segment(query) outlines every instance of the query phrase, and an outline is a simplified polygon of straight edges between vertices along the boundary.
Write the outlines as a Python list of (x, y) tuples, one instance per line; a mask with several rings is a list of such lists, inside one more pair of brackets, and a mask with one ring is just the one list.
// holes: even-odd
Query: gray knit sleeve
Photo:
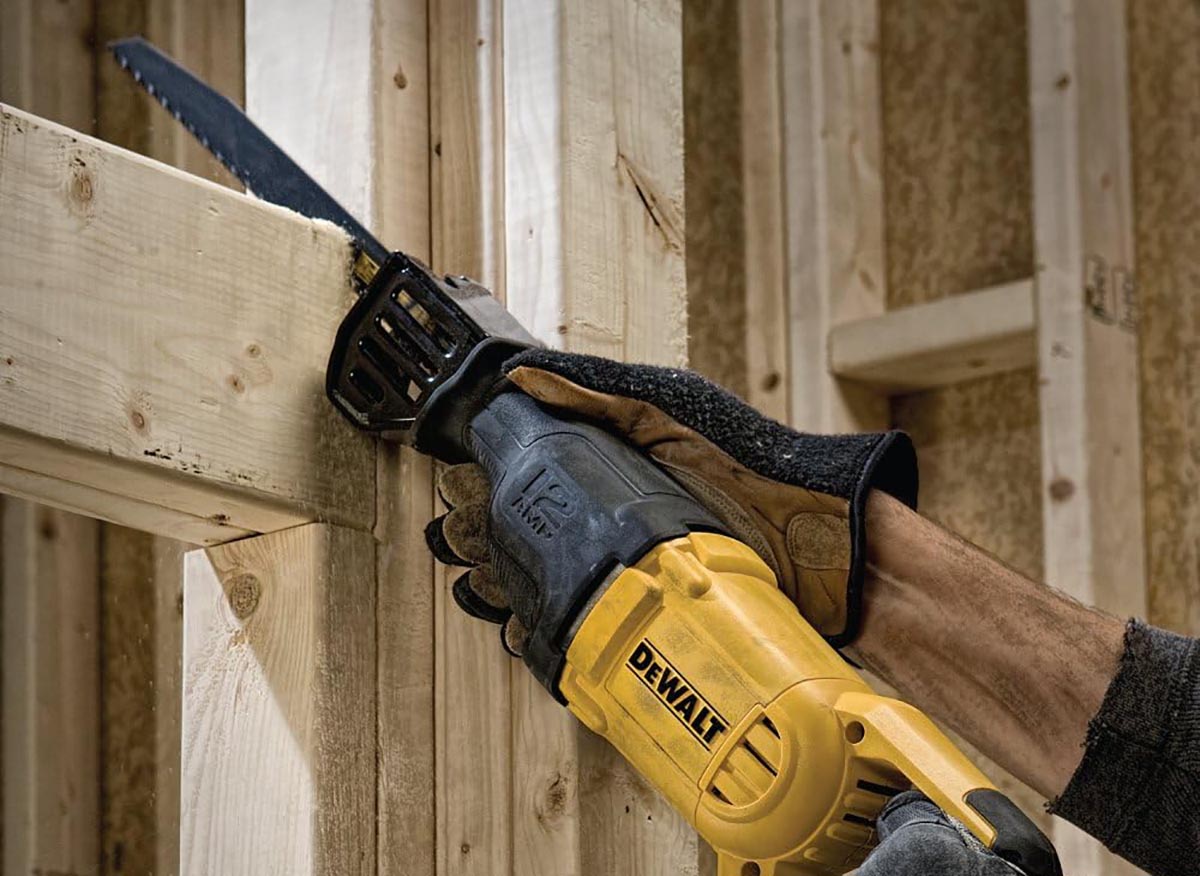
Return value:
[(1127, 626), (1123, 658), (1100, 709), (1090, 725), (1083, 759), (1062, 795), (1050, 805), (1050, 811), (1070, 821), (1102, 841), (1108, 848), (1155, 876), (1171, 876), (1198, 871), (1200, 859), (1200, 651), (1196, 641), (1132, 621)]

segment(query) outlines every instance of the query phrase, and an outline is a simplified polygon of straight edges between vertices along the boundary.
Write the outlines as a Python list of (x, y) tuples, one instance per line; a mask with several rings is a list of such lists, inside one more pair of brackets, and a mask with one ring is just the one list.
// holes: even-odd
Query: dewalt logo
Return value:
[(706, 701), (677, 669), (662, 654), (648, 639), (642, 639), (628, 659), (627, 666), (638, 678), (687, 729), (705, 749), (709, 749), (714, 741), (728, 729), (728, 723), (711, 704)]

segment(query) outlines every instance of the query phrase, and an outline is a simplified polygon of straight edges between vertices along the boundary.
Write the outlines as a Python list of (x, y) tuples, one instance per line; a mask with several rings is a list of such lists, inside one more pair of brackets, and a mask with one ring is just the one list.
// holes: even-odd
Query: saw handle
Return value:
[(848, 692), (839, 697), (834, 707), (846, 730), (856, 757), (891, 765), (949, 815), (961, 822), (988, 848), (1028, 876), (1061, 876), (1061, 865), (1050, 841), (1008, 797), (993, 786), (920, 710), (900, 701), (868, 693)]
[(493, 397), (466, 427), (466, 443), (487, 473), (492, 489), (489, 512), (494, 574), (509, 596), (514, 613), (530, 633), (522, 657), (539, 681), (561, 702), (566, 703), (558, 687), (573, 624), (602, 584), (619, 569), (636, 564), (655, 544), (696, 531), (725, 532), (720, 522), (652, 461), (613, 434), (586, 422), (562, 419), (514, 387)]

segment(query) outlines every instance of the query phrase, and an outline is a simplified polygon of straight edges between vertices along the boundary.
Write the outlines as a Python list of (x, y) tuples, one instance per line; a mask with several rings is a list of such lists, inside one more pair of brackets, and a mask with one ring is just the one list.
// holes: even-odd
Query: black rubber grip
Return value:
[(468, 426), (468, 445), (487, 472), (492, 488), (490, 516), (494, 574), (509, 594), (514, 613), (530, 633), (523, 658), (539, 681), (562, 702), (557, 686), (565, 660), (571, 625), (594, 592), (617, 567), (634, 565), (657, 543), (695, 531), (725, 532), (719, 521), (661, 469), (618, 437), (591, 424), (562, 420), (527, 395), (514, 390), (499, 394), (489, 402)]
[(1027, 876), (1062, 876), (1062, 869), (1056, 852), (1050, 841), (1024, 813), (1002, 792), (992, 789), (977, 789), (966, 794), (966, 802), (991, 824), (997, 835), (991, 849), (996, 855), (1020, 869)]

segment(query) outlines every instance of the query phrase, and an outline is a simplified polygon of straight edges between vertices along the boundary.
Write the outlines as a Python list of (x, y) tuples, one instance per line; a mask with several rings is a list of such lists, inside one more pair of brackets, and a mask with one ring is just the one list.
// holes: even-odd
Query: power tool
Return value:
[(902, 790), (917, 787), (1018, 872), (1031, 876), (1060, 875), (1056, 854), (1040, 831), (918, 709), (876, 694), (780, 592), (769, 566), (661, 468), (614, 435), (589, 423), (566, 419), (505, 383), (502, 363), (536, 342), (482, 286), (464, 277), (438, 276), (412, 257), (386, 249), (230, 102), (142, 40), (130, 38), (111, 46), (118, 60), (257, 196), (343, 226), (356, 244), (353, 274), (361, 295), (341, 324), (327, 368), (327, 396), (354, 426), (449, 462), (481, 462), (491, 483), (490, 525), (497, 558), (542, 585), (523, 660), (548, 692), (620, 751), (718, 852), (720, 876), (842, 874), (862, 863), (875, 844), (874, 820), (887, 801)]

